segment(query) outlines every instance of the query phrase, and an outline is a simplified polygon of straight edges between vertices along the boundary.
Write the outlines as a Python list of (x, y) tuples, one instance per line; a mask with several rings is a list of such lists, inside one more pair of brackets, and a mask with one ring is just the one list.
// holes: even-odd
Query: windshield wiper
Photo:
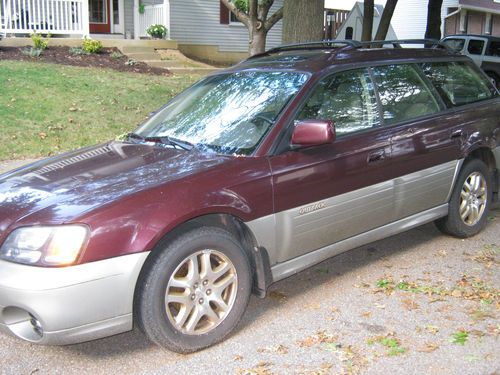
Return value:
[(174, 148), (178, 147), (185, 150), (190, 150), (195, 147), (192, 143), (175, 138), (167, 136), (152, 136), (144, 137), (138, 134), (134, 133), (129, 133), (128, 138), (136, 139), (145, 142), (149, 142), (163, 144), (167, 144), (173, 146)]

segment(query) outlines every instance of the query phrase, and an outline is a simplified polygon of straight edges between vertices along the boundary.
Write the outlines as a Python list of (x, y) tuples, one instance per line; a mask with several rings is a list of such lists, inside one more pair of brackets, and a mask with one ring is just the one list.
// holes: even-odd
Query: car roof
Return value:
[(442, 39), (442, 40), (450, 38), (463, 38), (461, 39), (468, 38), (481, 38), (488, 39), (488, 40), (500, 42), (500, 37), (493, 36), (489, 35), (473, 34), (455, 34), (451, 35), (448, 35)]
[[(424, 48), (420, 46), (416, 48), (400, 48), (404, 44), (424, 44), (424, 40), (400, 41), (382, 41), (384, 45), (391, 44), (393, 48), (387, 48), (380, 46), (381, 42), (362, 43), (355, 41), (333, 41), (306, 43), (281, 46), (251, 57), (232, 68), (231, 70), (265, 69), (280, 70), (296, 70), (314, 73), (333, 66), (349, 65), (367, 63), (381, 63), (402, 60), (418, 60), (434, 58), (449, 58), (453, 56), (463, 60), (463, 56), (456, 53), (434, 40), (432, 42), (434, 46), (438, 46), (442, 48)], [(376, 48), (367, 48), (372, 46)]]

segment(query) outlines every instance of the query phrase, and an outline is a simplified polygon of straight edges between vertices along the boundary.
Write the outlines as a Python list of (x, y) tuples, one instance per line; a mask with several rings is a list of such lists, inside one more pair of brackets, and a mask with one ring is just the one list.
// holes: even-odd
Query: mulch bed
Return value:
[[(80, 55), (71, 54), (69, 47), (55, 46), (51, 46), (43, 51), (42, 55), (38, 57), (32, 57), (23, 52), (30, 47), (0, 47), (0, 60), (37, 61), (59, 64), (86, 67), (92, 67), (107, 68), (124, 72), (130, 72), (143, 73), (157, 75), (170, 75), (170, 72), (166, 69), (151, 67), (145, 63), (136, 61), (134, 65), (127, 65), (128, 57), (124, 55), (117, 57), (120, 52), (117, 48), (103, 48), (98, 54)], [(114, 56), (111, 55), (115, 52)]]

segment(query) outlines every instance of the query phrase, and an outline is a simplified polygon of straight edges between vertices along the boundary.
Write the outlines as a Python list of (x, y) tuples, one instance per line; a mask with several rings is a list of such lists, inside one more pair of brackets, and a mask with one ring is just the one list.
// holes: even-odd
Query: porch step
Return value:
[(123, 46), (121, 50), (122, 50), (122, 53), (127, 54), (127, 55), (133, 53), (155, 53), (155, 49), (153, 47), (145, 46)]
[(151, 60), (141, 60), (151, 66), (170, 69), (176, 67), (186, 67), (185, 63), (175, 60), (162, 60), (155, 59)]
[(126, 53), (124, 52), (128, 57), (137, 61), (144, 61), (142, 62), (154, 61), (159, 60), (159, 56), (153, 49), (153, 52), (132, 53)]

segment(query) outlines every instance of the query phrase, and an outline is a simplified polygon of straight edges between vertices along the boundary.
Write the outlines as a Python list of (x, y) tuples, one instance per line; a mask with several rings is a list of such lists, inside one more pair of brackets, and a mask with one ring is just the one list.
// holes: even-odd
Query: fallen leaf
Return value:
[(278, 291), (272, 291), (270, 292), (269, 293), (269, 297), (276, 300), (280, 301), (280, 302), (285, 300), (286, 299), (286, 295), (282, 292)]
[(419, 352), (424, 352), (429, 353), (434, 351), (439, 348), (439, 345), (435, 343), (425, 343), (425, 345), (417, 350)]
[(410, 299), (404, 299), (401, 301), (405, 309), (410, 310), (408, 311), (414, 310), (419, 308), (419, 306), (414, 300)]

